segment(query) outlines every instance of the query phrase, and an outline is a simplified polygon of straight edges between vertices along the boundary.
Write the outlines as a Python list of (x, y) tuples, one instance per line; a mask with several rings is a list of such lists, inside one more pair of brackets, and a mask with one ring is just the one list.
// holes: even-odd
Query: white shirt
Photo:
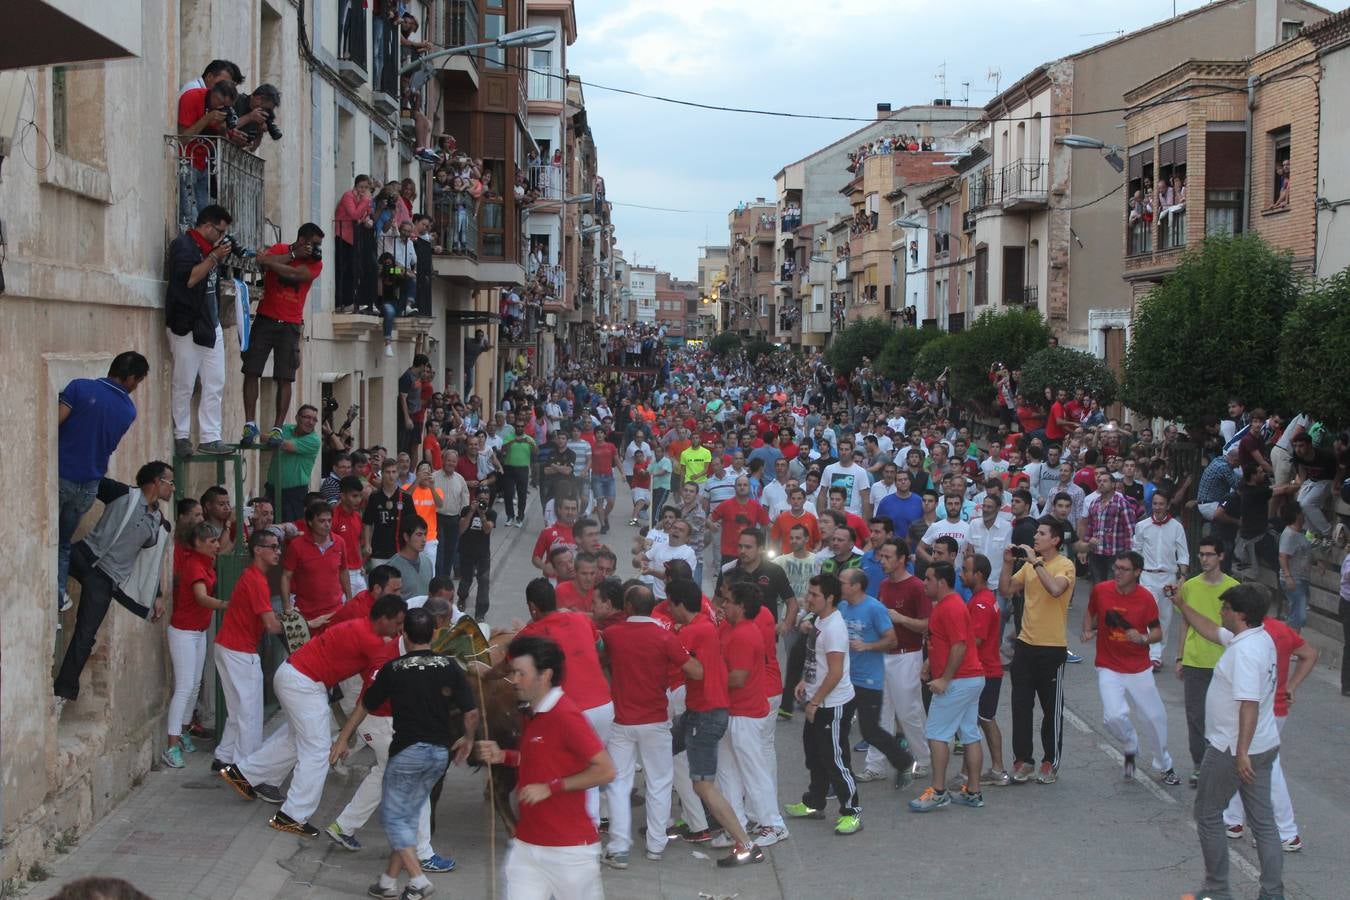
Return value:
[(813, 631), (808, 637), (808, 648), (803, 677), (808, 701), (813, 698), (828, 674), (827, 654), (833, 652), (841, 653), (843, 660), (842, 676), (820, 705), (827, 707), (840, 707), (855, 697), (851, 680), (849, 661), (849, 637), (846, 623), (837, 610), (815, 622)]
[(904, 416), (889, 417), (886, 421), (888, 426), (898, 434), (905, 434), (905, 430), (906, 420)]
[(1257, 724), (1248, 750), (1249, 754), (1263, 753), (1279, 746), (1279, 736), (1273, 711), (1273, 703), (1277, 680), (1277, 655), (1273, 640), (1262, 626), (1248, 629), (1236, 635), (1222, 628), (1219, 637), (1225, 649), (1216, 666), (1206, 695), (1205, 714), (1205, 737), (1208, 743), (1220, 751), (1236, 754), (1239, 729), (1239, 710), (1241, 701), (1258, 701)]
[(967, 542), (968, 538), (969, 523), (964, 521), (951, 522), (944, 518), (929, 526), (920, 542), (931, 549), (938, 538), (945, 536), (949, 536), (955, 539), (958, 547), (958, 555), (954, 564), (959, 571), (963, 558), (961, 551)]
[(785, 487), (775, 480), (765, 485), (762, 490), (759, 500), (760, 504), (766, 508), (771, 522), (777, 518), (778, 514), (790, 507)]
[(979, 517), (968, 523), (967, 547), (973, 552), (984, 555), (990, 561), (991, 571), (988, 582), (996, 587), (1003, 563), (1003, 551), (1010, 544), (1012, 535), (1012, 523), (998, 514), (992, 527), (986, 527), (983, 518)]
[(1177, 519), (1170, 517), (1160, 526), (1152, 516), (1136, 523), (1132, 548), (1144, 557), (1144, 572), (1159, 575), (1175, 576), (1181, 563), (1189, 564), (1189, 550), (1184, 528)]
[(863, 497), (868, 494), (870, 486), (870, 476), (866, 469), (856, 464), (833, 463), (824, 469), (821, 481), (821, 487), (827, 497), (830, 488), (841, 487), (846, 491), (845, 508), (861, 517), (863, 509)]
[[(693, 550), (687, 543), (677, 547), (672, 547), (668, 542), (660, 545), (655, 545), (646, 552), (645, 557), (657, 568), (661, 568), (666, 562), (677, 559), (686, 561), (692, 571), (697, 567), (697, 559)], [(644, 575), (643, 580), (652, 590), (655, 597), (659, 600), (666, 599), (666, 587), (663, 579), (650, 575)]]
[(633, 476), (635, 455), (639, 450), (644, 454), (644, 458), (649, 462), (654, 458), (650, 443), (633, 441), (626, 447), (621, 468), (625, 476), (629, 477)]
[(885, 497), (889, 496), (896, 493), (896, 487), (893, 483), (888, 485), (883, 481), (879, 481), (872, 485), (869, 491), (869, 495), (875, 509)]

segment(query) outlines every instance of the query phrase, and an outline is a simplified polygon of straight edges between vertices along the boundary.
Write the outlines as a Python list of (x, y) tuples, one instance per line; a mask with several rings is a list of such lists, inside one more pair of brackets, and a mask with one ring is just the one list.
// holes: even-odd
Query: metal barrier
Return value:
[[(266, 246), (264, 187), (264, 162), (262, 158), (235, 145), (222, 136), (195, 136), (165, 135), (165, 146), (173, 161), (174, 189), (177, 202), (173, 204), (167, 238), (171, 240), (194, 226), (201, 206), (211, 202), (223, 206), (233, 219), (228, 229), (240, 246), (257, 251)], [(243, 260), (240, 267), (256, 272), (256, 260)]]

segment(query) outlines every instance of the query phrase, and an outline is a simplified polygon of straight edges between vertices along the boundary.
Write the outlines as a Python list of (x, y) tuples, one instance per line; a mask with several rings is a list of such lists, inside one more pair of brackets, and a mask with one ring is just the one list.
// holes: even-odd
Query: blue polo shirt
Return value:
[[(837, 605), (837, 610), (843, 618), (851, 640), (855, 639), (870, 643), (878, 641), (886, 631), (891, 630), (893, 626), (886, 608), (874, 597), (868, 596), (856, 606), (842, 598)], [(850, 650), (849, 660), (851, 681), (854, 685), (875, 690), (882, 690), (884, 685), (884, 651), (855, 652)]]
[(868, 579), (867, 590), (876, 593), (885, 576), (875, 550), (869, 549), (863, 553), (860, 563), (860, 567)]
[(895, 494), (888, 495), (877, 505), (873, 515), (887, 517), (892, 520), (894, 534), (903, 538), (908, 534), (909, 527), (912, 522), (922, 518), (923, 512), (922, 499), (919, 494), (911, 492), (909, 497), (902, 499)]
[(105, 377), (97, 379), (74, 379), (59, 393), (60, 402), (71, 410), (58, 429), (59, 476), (69, 481), (82, 482), (97, 481), (106, 475), (110, 457), (137, 416), (136, 408), (129, 394), (120, 384)]

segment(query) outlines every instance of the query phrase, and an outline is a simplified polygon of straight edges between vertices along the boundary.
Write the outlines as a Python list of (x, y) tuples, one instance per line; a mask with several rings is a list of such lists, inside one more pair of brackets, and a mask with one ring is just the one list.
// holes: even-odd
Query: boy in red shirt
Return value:
[(1003, 739), (996, 717), (1001, 689), (1003, 671), (1000, 653), (1002, 618), (996, 595), (987, 586), (992, 570), (991, 562), (982, 554), (968, 553), (963, 560), (962, 581), (973, 592), (967, 607), (971, 623), (971, 634), (976, 646), (980, 663), (984, 671), (985, 684), (978, 702), (978, 721), (990, 753), (990, 771), (981, 774), (981, 785), (988, 784), (1006, 786), (1010, 784), (1010, 777), (1003, 765)]

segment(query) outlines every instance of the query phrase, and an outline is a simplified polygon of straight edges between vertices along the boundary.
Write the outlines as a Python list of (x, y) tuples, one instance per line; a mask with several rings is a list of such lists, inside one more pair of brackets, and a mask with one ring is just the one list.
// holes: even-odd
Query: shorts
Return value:
[(273, 357), (273, 379), (278, 381), (293, 382), (300, 362), (303, 325), (283, 322), (259, 314), (254, 320), (250, 334), (249, 348), (242, 354), (242, 373), (248, 376), (262, 377), (269, 354)]
[(591, 477), (591, 488), (593, 493), (596, 498), (614, 499), (616, 495), (615, 479), (613, 474), (605, 475), (593, 473)]
[(691, 781), (710, 781), (716, 778), (719, 742), (727, 730), (729, 714), (727, 709), (715, 709), (706, 711), (687, 710), (678, 720), (673, 731), (673, 749), (675, 754), (686, 751)]
[(633, 504), (644, 503), (650, 504), (651, 500), (651, 492), (647, 488), (630, 488), (631, 497)]
[(930, 740), (947, 742), (958, 736), (963, 743), (976, 743), (982, 738), (978, 725), (978, 707), (985, 680), (981, 675), (952, 680), (945, 693), (932, 695), (925, 728), (925, 737)]
[(991, 721), (995, 719), (1000, 697), (1002, 680), (1002, 675), (997, 676), (986, 676), (984, 686), (980, 694), (978, 704), (978, 720)]

